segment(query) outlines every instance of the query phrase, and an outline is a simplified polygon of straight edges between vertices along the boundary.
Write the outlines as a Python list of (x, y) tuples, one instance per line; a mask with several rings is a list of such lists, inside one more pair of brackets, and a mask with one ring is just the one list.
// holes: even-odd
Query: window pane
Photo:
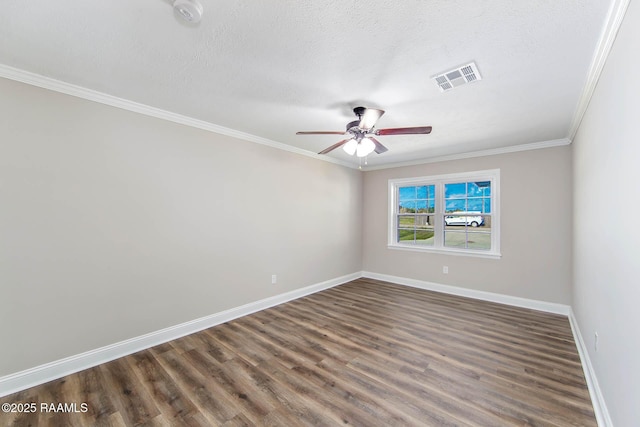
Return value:
[(427, 186), (421, 186), (419, 187), (417, 187), (416, 196), (417, 199), (424, 199), (428, 198)]
[(408, 200), (411, 200), (416, 198), (416, 187), (412, 186), (410, 187), (400, 187), (399, 190), (399, 200), (400, 202)]
[(433, 229), (433, 218), (435, 218), (431, 215), (416, 215), (415, 218), (415, 227), (418, 228), (429, 229)]
[(466, 199), (452, 199), (450, 200), (446, 200), (445, 203), (445, 212), (465, 212), (466, 210)]
[[(445, 212), (467, 212), (484, 214), (485, 213), (491, 213), (491, 181), (479, 181), (477, 182), (457, 183), (445, 184)], [(462, 202), (466, 199), (466, 203)]]
[(455, 183), (451, 184), (445, 184), (445, 199), (456, 198), (462, 198), (466, 197), (466, 183)]
[(413, 215), (398, 215), (398, 227), (401, 228), (414, 228), (415, 226), (415, 216)]
[(469, 198), (467, 204), (467, 212), (483, 213), (483, 199), (481, 198)]
[(484, 198), (483, 201), (483, 212), (486, 213), (491, 213), (491, 199), (489, 198)]
[(490, 185), (491, 185), (490, 181), (483, 181), (481, 182), (471, 182), (467, 183), (467, 196), (472, 197), (482, 196), (483, 197), (490, 196)]
[(435, 209), (435, 200), (418, 200), (416, 203), (416, 212), (419, 213), (434, 213)]
[(462, 248), (466, 248), (466, 231), (451, 231), (445, 230), (445, 236), (444, 243), (446, 247)]
[(405, 243), (409, 242), (413, 242), (415, 239), (415, 230), (413, 229), (409, 230), (403, 229), (399, 229), (398, 232), (398, 242)]
[(479, 186), (474, 182), (470, 182), (468, 183), (467, 184), (467, 196), (469, 197), (473, 197), (482, 196), (482, 192)]
[(470, 231), (467, 234), (467, 248), (472, 249), (487, 250), (491, 250), (491, 233), (483, 231), (482, 232)]
[(491, 250), (491, 233), (482, 231), (480, 232), (472, 231), (466, 230), (468, 231), (455, 231), (445, 230), (445, 246), (448, 247), (464, 249), (487, 250)]
[(399, 196), (398, 213), (431, 213), (435, 212), (435, 185), (425, 186), (399, 187), (398, 192)]
[(435, 200), (431, 199), (427, 200), (421, 201), (417, 201), (417, 212), (420, 213), (434, 213), (435, 211)]
[(444, 245), (447, 247), (464, 249), (487, 250), (491, 250), (491, 216), (485, 215), (467, 215), (446, 215), (444, 218)]
[(406, 244), (433, 246), (434, 242), (434, 232), (433, 227), (434, 219), (433, 215), (405, 215), (401, 216), (398, 216), (398, 222), (397, 239), (399, 243)]
[(417, 201), (413, 200), (412, 201), (408, 201), (400, 202), (400, 205), (398, 211), (400, 213), (415, 213), (416, 209), (416, 202)]
[(478, 188), (480, 188), (483, 197), (487, 197), (491, 196), (491, 182), (489, 181), (484, 181), (480, 182), (475, 183)]
[(416, 237), (415, 244), (419, 245), (428, 246), (433, 246), (434, 242), (434, 234), (433, 230), (416, 230)]

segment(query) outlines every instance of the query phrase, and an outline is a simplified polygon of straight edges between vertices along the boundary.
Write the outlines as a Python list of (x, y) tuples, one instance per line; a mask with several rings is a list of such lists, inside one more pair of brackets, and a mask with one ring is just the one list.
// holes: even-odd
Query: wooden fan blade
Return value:
[(384, 153), (385, 152), (389, 150), (376, 139), (372, 137), (368, 136), (369, 139), (374, 143), (376, 148), (375, 149), (374, 151), (378, 154)]
[(318, 153), (319, 154), (326, 154), (335, 149), (340, 147), (345, 144), (350, 140), (354, 138), (347, 138), (349, 139), (345, 139), (329, 147)]
[(362, 116), (360, 121), (359, 128), (365, 130), (369, 130), (373, 128), (378, 120), (384, 114), (385, 110), (371, 109), (367, 108)]
[(295, 133), (297, 134), (295, 135), (343, 135), (346, 133), (343, 131), (300, 131)]
[(388, 135), (396, 135), (419, 134), (429, 134), (432, 130), (432, 126), (426, 126), (424, 127), (416, 127), (400, 128), (380, 129), (375, 132), (376, 134), (381, 136)]

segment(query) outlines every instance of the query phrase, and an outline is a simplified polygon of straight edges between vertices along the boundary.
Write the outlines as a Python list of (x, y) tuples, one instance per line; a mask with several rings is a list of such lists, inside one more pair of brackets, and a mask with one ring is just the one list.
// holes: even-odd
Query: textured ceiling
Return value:
[[(379, 137), (390, 150), (385, 154), (368, 156), (372, 166), (567, 138), (611, 4), (609, 0), (467, 1), (446, 0), (364, 1), (300, 1), (282, 0), (274, 2), (201, 0), (205, 15), (196, 27), (179, 20), (168, 0), (103, 1), (41, 0), (6, 0), (0, 11), (0, 63), (9, 66), (306, 150), (317, 152), (341, 139), (340, 135), (295, 136), (297, 130), (341, 130), (354, 118), (351, 108), (360, 105), (387, 110), (377, 127), (433, 126), (432, 135)], [(475, 60), (484, 80), (442, 93), (430, 78), (436, 74)], [(328, 155), (336, 160), (358, 162), (337, 149)]]

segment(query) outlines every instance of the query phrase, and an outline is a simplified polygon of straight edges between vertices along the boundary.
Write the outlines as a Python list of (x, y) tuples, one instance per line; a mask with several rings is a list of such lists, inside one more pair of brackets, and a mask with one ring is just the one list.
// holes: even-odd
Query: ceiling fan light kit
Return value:
[(343, 146), (343, 150), (350, 156), (356, 153), (356, 152), (358, 145), (357, 141), (355, 139), (351, 139), (344, 145)]
[(432, 130), (432, 126), (380, 129), (373, 128), (385, 111), (383, 110), (361, 107), (356, 107), (353, 110), (358, 119), (347, 124), (345, 132), (335, 131), (300, 131), (295, 134), (300, 135), (346, 135), (349, 137), (325, 149), (317, 154), (326, 154), (341, 146), (347, 154), (351, 156), (355, 154), (360, 158), (365, 157), (375, 151), (378, 155), (389, 150), (377, 140), (374, 136), (398, 135), (429, 134)]
[(357, 148), (356, 153), (357, 157), (365, 157), (370, 154), (375, 150), (375, 145), (372, 140), (368, 138), (364, 138), (357, 144)]

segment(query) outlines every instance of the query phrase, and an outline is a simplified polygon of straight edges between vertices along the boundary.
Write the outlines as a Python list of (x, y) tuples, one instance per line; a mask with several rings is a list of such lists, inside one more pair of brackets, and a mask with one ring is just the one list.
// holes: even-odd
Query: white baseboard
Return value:
[(274, 296), (167, 328), (62, 359), (12, 374), (0, 378), (0, 397), (4, 396), (69, 375), (166, 342), (206, 329), (237, 318), (250, 314), (345, 283), (363, 276), (360, 271), (343, 276)]
[(0, 379), (0, 397), (4, 396), (66, 376), (116, 359), (205, 329), (247, 315), (363, 277), (380, 280), (412, 287), (537, 310), (568, 316), (583, 368), (597, 421), (600, 427), (609, 427), (613, 425), (600, 389), (576, 320), (570, 306), (446, 285), (401, 277), (364, 271), (343, 276), (247, 304), (137, 337), (5, 376)]
[(568, 316), (570, 311), (570, 306), (561, 304), (529, 299), (470, 289), (407, 278), (364, 271), (362, 274), (365, 277), (394, 283), (417, 288), (466, 297), (520, 307)]
[(571, 309), (568, 315), (574, 337), (581, 362), (596, 417), (597, 422), (599, 427), (613, 427), (612, 421), (598, 383), (596, 375), (590, 360), (586, 345), (579, 328), (577, 320), (574, 315)]

